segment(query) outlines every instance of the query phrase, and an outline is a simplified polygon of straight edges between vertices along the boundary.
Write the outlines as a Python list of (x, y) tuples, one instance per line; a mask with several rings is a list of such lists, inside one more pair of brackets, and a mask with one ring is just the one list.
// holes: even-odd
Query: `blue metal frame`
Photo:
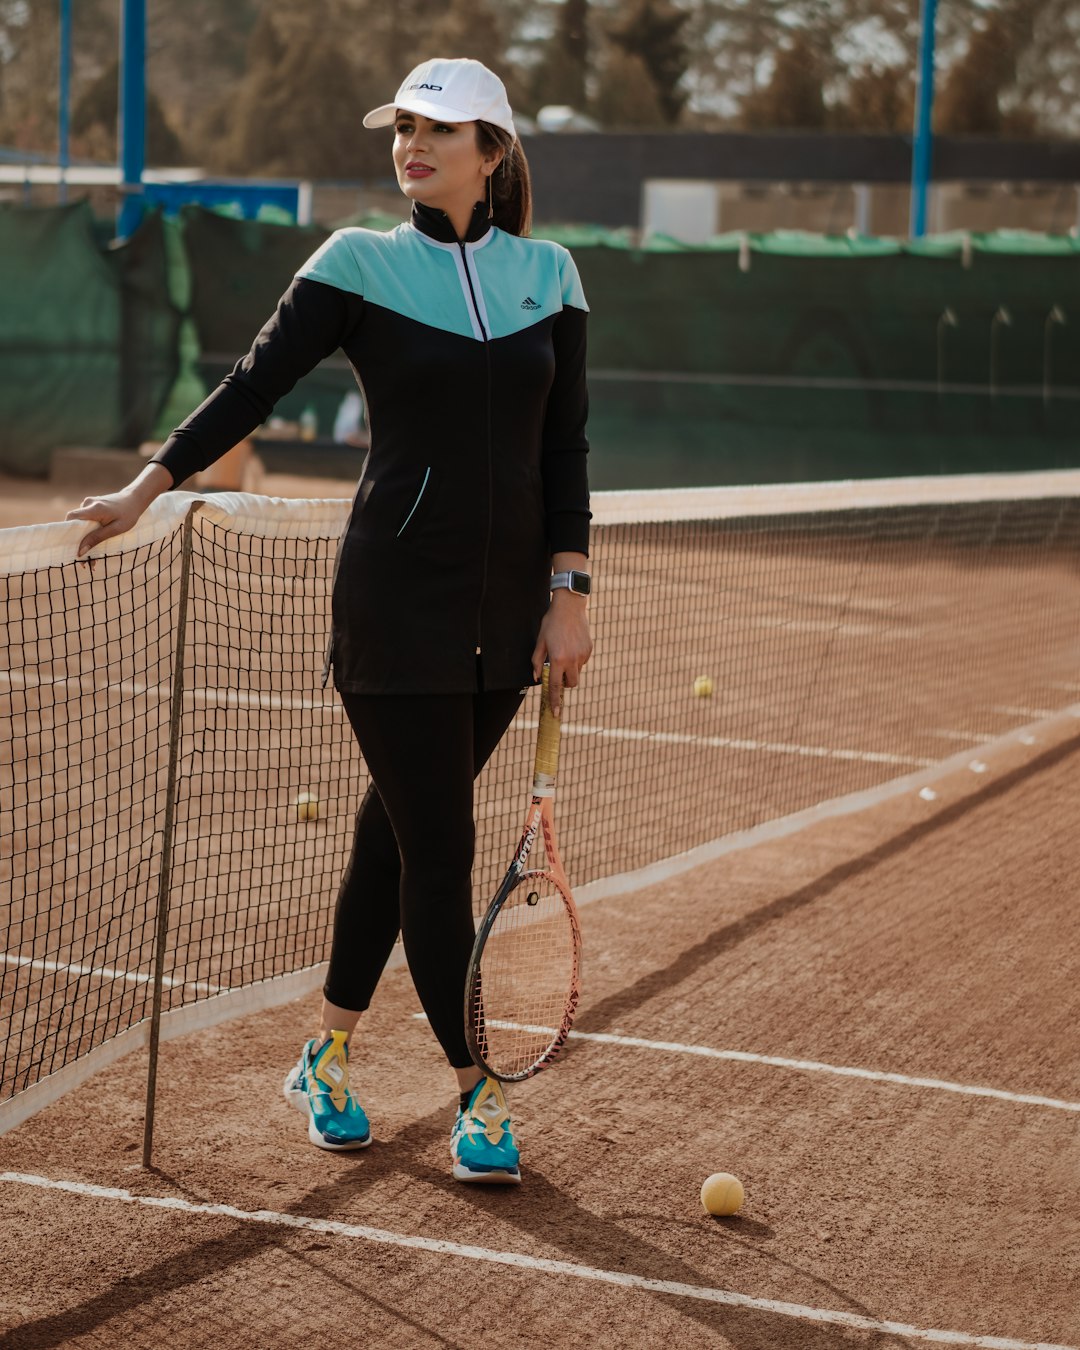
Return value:
[(257, 219), (261, 206), (270, 205), (286, 212), (296, 221), (299, 207), (299, 185), (295, 183), (267, 183), (250, 180), (231, 182), (198, 180), (193, 182), (163, 183), (148, 182), (144, 185), (143, 196), (147, 204), (160, 207), (167, 216), (174, 216), (186, 205), (195, 204), (210, 208), (225, 206), (236, 207), (244, 219)]
[(146, 0), (123, 0), (121, 30), (119, 124), (120, 160), (123, 198), (118, 219), (118, 233), (122, 238), (130, 235), (138, 225), (144, 209), (141, 195), (146, 145)]
[(71, 46), (72, 0), (60, 0), (59, 100), (58, 117), (58, 162), (60, 173), (58, 192), (59, 202), (64, 203), (67, 199), (66, 171), (70, 163), (69, 137), (70, 119)]
[(914, 142), (913, 146), (910, 233), (913, 238), (922, 237), (926, 232), (928, 194), (932, 162), (934, 82), (935, 26), (937, 0), (921, 0), (921, 30), (919, 51)]

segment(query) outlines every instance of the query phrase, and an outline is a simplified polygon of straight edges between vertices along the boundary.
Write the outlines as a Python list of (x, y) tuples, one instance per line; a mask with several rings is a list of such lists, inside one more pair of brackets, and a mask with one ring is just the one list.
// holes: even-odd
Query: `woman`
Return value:
[[(362, 383), (373, 437), (335, 569), (331, 647), (334, 681), (373, 780), (357, 816), (352, 857), (340, 889), (320, 1025), (285, 1081), (285, 1096), (308, 1116), (310, 1142), (330, 1150), (362, 1148), (372, 1139), (368, 1121), (348, 1078), (351, 1038), (401, 930), (417, 994), (458, 1081), (459, 1106), (451, 1137), (454, 1176), (464, 1181), (518, 1182), (519, 1156), (503, 1091), (473, 1065), (464, 1040), (463, 995), (472, 942), (473, 780), (509, 726), (527, 686), (549, 661), (555, 711), (564, 685), (573, 687), (592, 650), (586, 615), (588, 528), (584, 296), (570, 255), (558, 245), (529, 239), (530, 179), (502, 82), (475, 60), (431, 60), (409, 74), (393, 102), (366, 115), (365, 127), (394, 125), (393, 161), (401, 189), (413, 203), (412, 219), (387, 235), (355, 229), (336, 232), (302, 268), (244, 359), (123, 492), (84, 502), (70, 517), (98, 522), (80, 543), (80, 554), (130, 527), (156, 495), (200, 470), (250, 433), (299, 378), (340, 347)], [(444, 804), (434, 816), (424, 810), (434, 781)]]

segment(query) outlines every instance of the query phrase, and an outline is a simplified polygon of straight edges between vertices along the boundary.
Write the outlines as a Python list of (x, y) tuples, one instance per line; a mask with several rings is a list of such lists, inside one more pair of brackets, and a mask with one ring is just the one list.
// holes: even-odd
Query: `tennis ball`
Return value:
[(713, 692), (713, 681), (711, 677), (706, 675), (701, 675), (694, 680), (693, 689), (695, 696), (702, 698), (711, 696)]
[(314, 820), (318, 818), (319, 810), (319, 801), (317, 795), (310, 791), (302, 791), (297, 796), (295, 800), (296, 813), (299, 820)]
[(735, 1214), (743, 1204), (745, 1196), (743, 1184), (736, 1176), (726, 1173), (717, 1173), (709, 1176), (704, 1182), (701, 1189), (701, 1203), (706, 1212), (715, 1216), (729, 1216)]

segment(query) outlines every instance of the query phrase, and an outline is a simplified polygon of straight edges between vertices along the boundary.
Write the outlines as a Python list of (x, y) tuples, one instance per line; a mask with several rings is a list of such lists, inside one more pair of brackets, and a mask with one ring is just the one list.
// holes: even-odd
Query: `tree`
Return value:
[(1034, 39), (1037, 3), (1033, 0), (1016, 0), (991, 16), (971, 32), (966, 52), (950, 69), (943, 83), (935, 108), (935, 124), (939, 131), (952, 134), (998, 135), (1005, 131), (1033, 128), (1034, 118), (1018, 118), (1018, 110), (1008, 117), (1003, 108), (1003, 96), (1016, 84), (1021, 56)]
[[(849, 76), (865, 66), (868, 51), (879, 64), (906, 65), (915, 58), (911, 26), (917, 22), (918, 0), (687, 0), (690, 17), (685, 33), (690, 54), (687, 84), (692, 96), (691, 110), (700, 116), (713, 108), (722, 120), (748, 122), (743, 106), (748, 98), (756, 100), (770, 80), (780, 52), (797, 42), (812, 53), (827, 107), (835, 99), (844, 100)], [(869, 26), (873, 39), (863, 48), (863, 36)], [(891, 49), (887, 60), (882, 60), (882, 48)]]
[[(59, 5), (45, 0), (0, 0), (0, 138), (21, 148), (51, 155), (56, 152), (59, 93)], [(119, 9), (114, 0), (79, 0), (72, 13), (72, 152), (77, 156), (112, 160), (116, 158), (116, 121), (119, 35)], [(152, 41), (147, 109), (148, 157), (158, 164), (177, 164), (185, 155), (152, 81), (155, 65)], [(158, 9), (151, 6), (152, 30)], [(216, 0), (191, 0), (200, 6)]]
[(302, 25), (289, 15), (265, 9), (251, 35), (247, 74), (217, 107), (210, 125), (229, 129), (216, 150), (209, 148), (208, 165), (229, 172), (258, 175), (322, 178), (356, 178), (371, 170), (376, 140), (360, 130), (360, 118), (372, 101), (381, 101), (342, 50), (336, 25), (330, 24), (327, 0), (313, 0), (305, 9)]
[[(442, 54), (431, 47), (431, 35), (448, 8), (445, 0), (349, 0), (339, 0), (339, 43), (356, 43), (353, 58), (359, 66), (378, 76), (384, 88), (384, 96), (379, 102), (389, 99), (406, 73), (421, 61)], [(308, 6), (294, 6), (299, 21), (306, 23)]]
[(590, 110), (602, 127), (609, 130), (654, 129), (663, 126), (666, 120), (664, 110), (650, 73), (640, 56), (616, 48), (607, 60)]
[[(117, 159), (117, 139), (120, 71), (118, 60), (114, 60), (82, 94), (76, 103), (72, 113), (71, 134), (81, 142), (79, 149), (92, 157), (110, 160)], [(166, 118), (159, 101), (152, 90), (148, 90), (146, 102), (146, 158), (150, 165), (167, 166), (184, 163), (187, 157), (182, 142)]]
[(546, 105), (566, 105), (583, 112), (588, 104), (587, 79), (589, 65), (588, 0), (565, 0), (559, 9), (554, 33), (548, 41), (531, 83), (531, 105), (536, 108)]
[(484, 0), (450, 0), (431, 29), (429, 43), (431, 55), (450, 58), (470, 57), (480, 61), (492, 68), (502, 66), (505, 55), (505, 42), (500, 18)]
[[(778, 122), (761, 108), (781, 55), (800, 43), (811, 53), (825, 108), (825, 126), (905, 130), (919, 37), (919, 0), (461, 0), (210, 0), (155, 0), (148, 8), (148, 81), (162, 112), (197, 162), (221, 169), (241, 118), (253, 126), (247, 152), (230, 162), (262, 172), (276, 158), (274, 83), (261, 84), (269, 69), (306, 51), (307, 69), (339, 90), (334, 99), (291, 85), (291, 102), (279, 112), (288, 126), (296, 101), (324, 120), (307, 126), (307, 144), (292, 130), (291, 162), (322, 160), (322, 140), (339, 147), (324, 157), (351, 175), (386, 172), (385, 138), (358, 134), (355, 124), (364, 104), (388, 100), (404, 74), (422, 59), (435, 55), (477, 55), (504, 76), (515, 107), (527, 112), (544, 103), (569, 103), (618, 126), (721, 126), (745, 123), (790, 124), (789, 107)], [(1080, 134), (1080, 4), (1075, 0), (952, 0), (937, 7), (939, 129), (981, 128), (985, 134)], [(58, 0), (0, 0), (0, 143), (52, 156), (57, 144)], [(73, 106), (117, 59), (120, 4), (115, 0), (79, 0), (74, 6)], [(98, 120), (71, 147), (76, 154), (112, 155), (112, 131)], [(264, 166), (252, 158), (257, 117), (266, 122)], [(278, 50), (275, 56), (253, 41), (256, 31)], [(343, 71), (354, 81), (345, 101)], [(340, 144), (347, 122), (352, 146)]]
[[(627, 57), (636, 58), (645, 74), (645, 83), (638, 87), (642, 100), (655, 99), (660, 111), (662, 122), (670, 125), (677, 122), (688, 95), (681, 85), (688, 68), (688, 57), (682, 34), (688, 15), (667, 0), (630, 0), (621, 9), (621, 15), (608, 29), (609, 41)], [(623, 68), (629, 71), (636, 68), (631, 63)]]
[(1006, 131), (1013, 129), (1023, 115), (1033, 121), (1033, 129), (1042, 135), (1080, 136), (1080, 9), (1074, 0), (1040, 0), (1032, 17), (1030, 39), (1018, 53), (1015, 82), (1001, 97)]
[(830, 110), (830, 124), (840, 129), (867, 132), (909, 132), (913, 124), (914, 112), (914, 86), (910, 71), (899, 67), (888, 66), (881, 68), (872, 67), (852, 76), (848, 85), (846, 101), (836, 103)]
[(1002, 43), (998, 24), (993, 16), (984, 27), (972, 33), (967, 52), (949, 71), (937, 96), (935, 108), (935, 123), (940, 131), (955, 134), (998, 134), (1001, 129), (1000, 91), (1010, 78), (1012, 62)]
[(743, 103), (743, 125), (753, 129), (820, 129), (826, 125), (826, 109), (823, 92), (823, 77), (816, 53), (804, 37), (800, 35), (776, 53), (774, 69), (767, 86), (749, 95)]
[(520, 107), (525, 100), (524, 84), (515, 68), (507, 61), (506, 52), (507, 42), (501, 13), (485, 0), (450, 0), (431, 29), (427, 55), (452, 58), (469, 57), (480, 61), (498, 73), (506, 85), (512, 107)]
[(55, 7), (33, 6), (13, 0), (0, 2), (0, 137), (20, 149), (33, 150), (54, 149), (56, 142), (56, 82), (57, 78), (58, 12)]
[[(147, 9), (147, 80), (172, 125), (183, 130), (185, 143), (201, 154), (202, 146), (194, 133), (209, 106), (217, 100), (221, 89), (231, 87), (243, 74), (250, 36), (266, 0), (183, 0), (152, 0)], [(83, 47), (80, 39), (77, 61), (83, 60)], [(76, 12), (81, 8), (85, 0), (76, 0)], [(120, 8), (111, 0), (113, 10)]]

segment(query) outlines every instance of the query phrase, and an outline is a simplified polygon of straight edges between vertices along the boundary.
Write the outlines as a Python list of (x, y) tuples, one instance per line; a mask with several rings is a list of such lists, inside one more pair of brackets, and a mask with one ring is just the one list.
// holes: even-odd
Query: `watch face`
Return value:
[(570, 587), (574, 592), (583, 595), (589, 595), (591, 590), (591, 579), (588, 574), (576, 571), (571, 571), (569, 575)]

